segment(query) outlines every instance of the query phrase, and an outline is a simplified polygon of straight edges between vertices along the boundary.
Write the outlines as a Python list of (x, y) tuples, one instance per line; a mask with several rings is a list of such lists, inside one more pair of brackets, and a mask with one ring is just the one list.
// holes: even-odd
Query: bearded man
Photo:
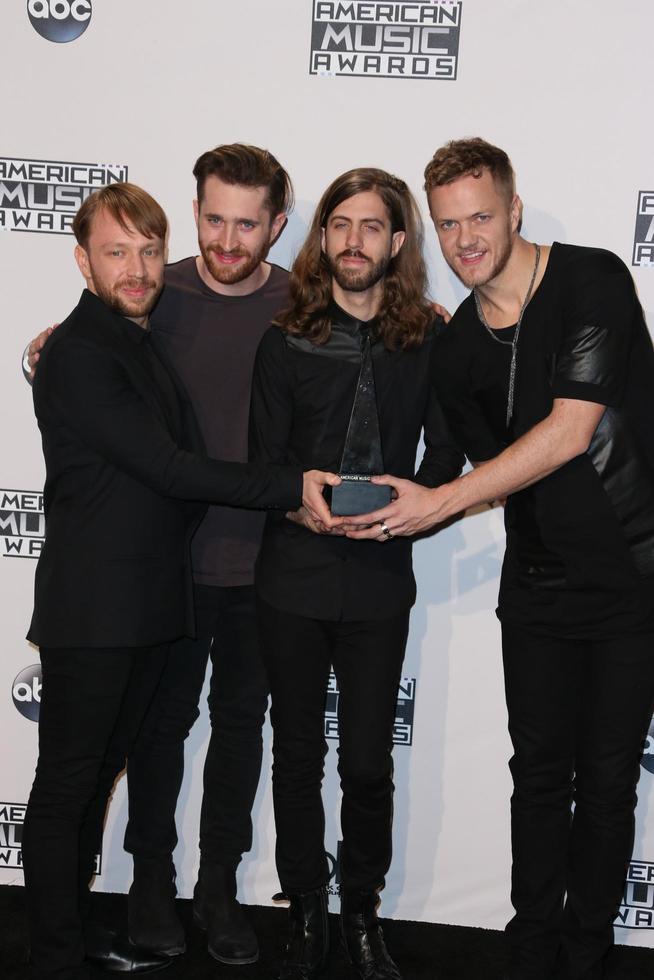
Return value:
[[(128, 761), (129, 818), (124, 845), (134, 858), (134, 877), (128, 900), (129, 936), (134, 942), (169, 957), (184, 953), (186, 937), (177, 910), (173, 855), (177, 842), (175, 811), (184, 772), (184, 742), (198, 716), (198, 706), (209, 658), (212, 668), (208, 700), (211, 730), (204, 766), (204, 785), (200, 821), (200, 864), (193, 902), (194, 922), (206, 931), (208, 951), (216, 960), (233, 966), (254, 963), (259, 956), (258, 939), (237, 898), (237, 869), (254, 836), (251, 814), (261, 769), (263, 724), (268, 702), (268, 685), (259, 649), (253, 581), (265, 514), (251, 510), (210, 505), (191, 543), (196, 636), (182, 638), (172, 645), (162, 680)], [(196, 198), (193, 203), (200, 252), (164, 267), (165, 286), (150, 319), (153, 344), (172, 364), (188, 392), (207, 450), (212, 456), (231, 461), (246, 461), (251, 376), (257, 345), (273, 319), (288, 302), (288, 272), (267, 260), (269, 250), (283, 229), (294, 199), (290, 176), (270, 151), (253, 145), (222, 144), (203, 153), (195, 162)], [(35, 369), (48, 330), (29, 344), (29, 368)]]
[[(281, 885), (290, 900), (290, 933), (280, 980), (310, 980), (323, 972), (328, 954), (326, 887), (328, 879), (321, 787), (325, 752), (324, 721), (325, 693), (332, 665), (338, 682), (339, 768), (342, 790), (341, 927), (347, 953), (358, 975), (366, 980), (399, 980), (400, 974), (385, 945), (377, 917), (378, 893), (390, 864), (392, 844), (392, 747), (396, 700), (415, 589), (409, 540), (393, 538), (383, 524), (373, 531), (382, 544), (347, 540), (341, 529), (333, 534), (303, 509), (266, 523), (255, 579), (263, 655), (271, 684), (273, 737), (273, 795), (277, 837), (276, 858)], [(432, 488), (460, 473), (462, 458), (448, 437), (432, 390), (433, 311), (425, 299), (426, 275), (421, 250), (421, 221), (406, 183), (382, 170), (362, 167), (339, 176), (324, 193), (290, 276), (291, 304), (262, 339), (256, 358), (252, 397), (250, 450), (253, 460), (329, 465), (337, 471), (351, 454), (352, 434), (362, 457), (375, 457), (378, 440), (386, 464), (407, 476), (414, 474), (417, 445), (423, 429), (426, 448), (415, 479)]]
[(101, 838), (104, 812), (113, 781), (122, 769), (165, 667), (170, 642), (194, 630), (188, 542), (206, 508), (187, 499), (256, 507), (297, 506), (304, 490), (310, 506), (331, 522), (320, 491), (325, 479), (293, 469), (275, 470), (207, 459), (188, 399), (176, 377), (153, 349), (148, 317), (162, 289), (167, 220), (160, 206), (143, 189), (127, 183), (112, 185), (89, 196), (74, 218), (75, 257), (87, 286), (77, 307), (44, 346), (33, 392), (46, 465), (45, 502), (46, 535), (35, 578), (35, 605), (28, 638), (40, 647), (43, 677), (39, 732), (39, 758), (25, 818), (23, 849), (27, 892), (32, 976), (37, 980), (88, 980), (91, 962), (111, 971), (136, 974), (163, 968), (171, 959), (148, 952), (89, 924), (89, 886)]

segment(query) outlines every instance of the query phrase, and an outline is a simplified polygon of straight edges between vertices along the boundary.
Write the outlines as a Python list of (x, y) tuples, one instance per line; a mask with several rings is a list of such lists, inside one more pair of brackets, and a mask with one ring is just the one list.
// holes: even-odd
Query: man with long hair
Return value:
[[(325, 752), (324, 703), (331, 666), (339, 686), (339, 771), (343, 793), (341, 825), (342, 932), (348, 956), (364, 980), (399, 980), (399, 972), (385, 947), (375, 910), (390, 862), (393, 788), (391, 750), (397, 693), (415, 589), (409, 540), (393, 540), (383, 524), (374, 529), (381, 543), (348, 541), (341, 529), (333, 533), (302, 509), (267, 521), (257, 568), (256, 586), (263, 653), (271, 686), (274, 737), (273, 792), (277, 836), (276, 859), (281, 885), (290, 900), (290, 932), (281, 980), (310, 980), (324, 969), (328, 952), (326, 885), (328, 880), (321, 787)], [(412, 477), (419, 437), (424, 428), (426, 450), (414, 479), (429, 488), (458, 475), (463, 460), (448, 438), (432, 389), (433, 311), (425, 299), (426, 275), (421, 251), (422, 229), (417, 207), (405, 183), (384, 171), (365, 167), (342, 174), (324, 193), (291, 273), (291, 304), (264, 336), (257, 355), (252, 392), (250, 458), (339, 469), (365, 350), (371, 351), (382, 448), (387, 467)]]
[(393, 535), (413, 535), (477, 503), (506, 497), (507, 542), (499, 599), (509, 729), (512, 741), (512, 900), (516, 913), (507, 927), (511, 980), (599, 980), (613, 940), (613, 928), (632, 848), (640, 752), (654, 706), (654, 455), (651, 432), (654, 415), (654, 351), (630, 273), (618, 256), (597, 248), (532, 243), (520, 235), (522, 207), (506, 152), (478, 138), (451, 142), (438, 150), (424, 172), (430, 209), (445, 259), (470, 292), (444, 333), (435, 365), (438, 395), (457, 441), (478, 467), (450, 485), (433, 490), (402, 480), (391, 480), (398, 498), (388, 507), (360, 518), (363, 523), (384, 520)]

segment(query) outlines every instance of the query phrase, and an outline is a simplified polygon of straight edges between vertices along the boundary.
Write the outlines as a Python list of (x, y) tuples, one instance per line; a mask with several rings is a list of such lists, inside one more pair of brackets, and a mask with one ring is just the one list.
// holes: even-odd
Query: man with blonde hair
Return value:
[[(499, 598), (509, 728), (514, 747), (512, 821), (514, 917), (507, 927), (511, 980), (595, 980), (602, 975), (633, 843), (634, 815), (641, 749), (654, 705), (654, 454), (650, 432), (654, 415), (654, 352), (629, 271), (618, 257), (602, 249), (530, 242), (521, 235), (522, 207), (506, 152), (478, 138), (451, 142), (437, 151), (424, 172), (430, 210), (445, 260), (471, 292), (443, 333), (435, 359), (435, 383), (450, 427), (475, 469), (452, 483), (432, 490), (404, 480), (382, 479), (397, 490), (397, 499), (388, 507), (362, 517), (360, 522), (384, 521), (393, 535), (412, 535), (478, 503), (506, 498), (507, 542)], [(376, 537), (376, 529), (361, 530), (354, 537)]]
[(101, 838), (104, 810), (114, 780), (124, 763), (164, 668), (170, 642), (194, 629), (188, 551), (190, 537), (206, 508), (185, 502), (203, 500), (257, 507), (298, 507), (302, 498), (329, 522), (321, 491), (327, 477), (291, 468), (270, 468), (206, 459), (188, 400), (178, 380), (153, 349), (147, 319), (162, 288), (167, 221), (161, 208), (143, 189), (127, 183), (108, 186), (87, 198), (75, 218), (76, 260), (87, 286), (77, 307), (44, 345), (34, 388), (34, 401), (46, 465), (45, 501), (46, 539), (36, 570), (34, 611), (28, 638), (40, 646), (43, 680), (39, 729), (39, 756), (25, 821), (23, 847), (28, 906), (32, 974), (36, 980), (87, 980), (90, 960), (113, 972), (143, 973), (164, 967), (170, 960), (118, 941), (115, 936), (88, 924), (89, 884)]

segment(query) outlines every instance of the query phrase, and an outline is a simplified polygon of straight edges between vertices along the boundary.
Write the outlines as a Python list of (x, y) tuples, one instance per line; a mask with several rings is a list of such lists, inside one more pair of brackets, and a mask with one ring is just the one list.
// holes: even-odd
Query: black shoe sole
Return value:
[[(245, 958), (229, 958), (221, 955), (216, 952), (208, 945), (208, 952), (213, 959), (225, 965), (230, 965), (234, 966), (243, 965), (250, 965), (259, 961), (259, 950), (254, 956)], [(199, 929), (205, 932), (207, 931), (207, 926), (203, 917), (194, 910), (193, 915), (194, 922)]]
[(244, 965), (248, 965), (256, 963), (259, 959), (259, 953), (252, 957), (246, 958), (228, 958), (218, 954), (209, 947), (208, 948), (209, 955), (215, 960), (225, 965), (235, 966)]
[(157, 955), (164, 956), (171, 959), (184, 954), (186, 951), (186, 943), (176, 947), (160, 948), (143, 944), (142, 942), (135, 942), (130, 935), (129, 940), (132, 944), (148, 950)]

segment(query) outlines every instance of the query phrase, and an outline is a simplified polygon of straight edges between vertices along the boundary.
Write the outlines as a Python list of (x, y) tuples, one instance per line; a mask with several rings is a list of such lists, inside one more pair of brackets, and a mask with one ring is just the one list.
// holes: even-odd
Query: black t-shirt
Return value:
[[(436, 386), (448, 423), (461, 447), (472, 461), (488, 460), (549, 415), (555, 398), (579, 399), (607, 406), (588, 451), (529, 488), (510, 496), (505, 510), (507, 543), (498, 608), (499, 619), (552, 635), (589, 638), (654, 628), (654, 446), (651, 435), (654, 422), (654, 352), (629, 271), (619, 258), (608, 251), (554, 243), (543, 279), (524, 315), (517, 347), (517, 366), (513, 420), (507, 431), (506, 418), (511, 345), (496, 342), (479, 320), (472, 295), (466, 299), (440, 337), (439, 356), (435, 358)], [(495, 332), (497, 337), (511, 339), (511, 330)]]
[[(331, 336), (323, 346), (272, 327), (264, 336), (256, 358), (252, 396), (250, 451), (254, 461), (286, 463), (339, 472), (361, 365), (361, 330), (374, 328), (374, 321), (363, 324), (333, 304)], [(415, 582), (412, 571), (410, 539), (399, 537), (385, 543), (316, 534), (271, 511), (268, 516), (256, 577), (257, 592), (268, 604), (287, 612), (330, 621), (376, 620), (395, 615), (411, 606), (415, 598)], [(411, 478), (414, 474), (419, 436), (424, 433), (425, 451), (415, 478), (424, 485), (435, 486), (457, 477), (464, 460), (449, 435), (433, 390), (431, 359), (434, 338), (430, 329), (419, 348), (389, 351), (377, 339), (372, 345), (377, 406), (385, 469), (396, 476)]]
[[(151, 318), (153, 337), (163, 348), (189, 393), (209, 457), (244, 463), (248, 457), (247, 435), (252, 371), (257, 347), (270, 322), (288, 302), (288, 272), (272, 264), (268, 280), (261, 288), (245, 296), (225, 296), (210, 289), (199, 276), (194, 256), (166, 266), (165, 288)], [(260, 545), (265, 515), (257, 511), (212, 505), (191, 542), (194, 579), (197, 583), (212, 586), (238, 586), (253, 584), (254, 564)]]

